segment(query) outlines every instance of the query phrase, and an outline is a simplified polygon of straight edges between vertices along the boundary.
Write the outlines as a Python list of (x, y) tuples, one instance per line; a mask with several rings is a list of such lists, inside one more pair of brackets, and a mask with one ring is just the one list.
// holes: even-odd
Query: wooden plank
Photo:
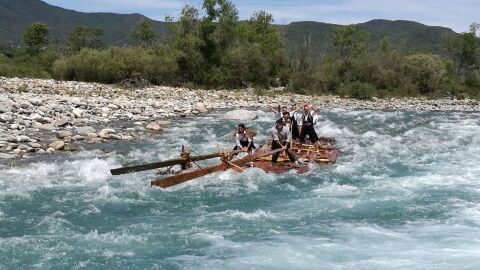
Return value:
[[(180, 184), (212, 173), (228, 169), (231, 165), (225, 162), (217, 165), (197, 170), (168, 177), (151, 181), (151, 186), (158, 186), (164, 188)], [(259, 152), (241, 159), (230, 162), (233, 164), (239, 166), (246, 163), (251, 162), (261, 157), (270, 155), (274, 154), (278, 152), (284, 151), (284, 149), (277, 149), (277, 150), (265, 152), (260, 150)]]
[[(110, 170), (112, 175), (119, 175), (137, 172), (150, 170), (178, 165), (184, 164), (188, 161), (183, 158), (174, 159), (163, 161), (140, 165), (129, 166)], [(198, 161), (210, 159), (220, 157), (223, 153), (215, 153), (211, 154), (190, 157), (190, 161), (195, 162), (193, 161)], [(241, 153), (243, 151), (233, 151), (228, 154)]]

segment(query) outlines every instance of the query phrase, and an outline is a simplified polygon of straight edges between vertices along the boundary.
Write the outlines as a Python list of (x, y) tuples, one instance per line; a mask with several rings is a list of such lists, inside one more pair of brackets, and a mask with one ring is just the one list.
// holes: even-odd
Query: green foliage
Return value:
[(371, 84), (357, 81), (353, 81), (355, 82), (351, 82), (341, 85), (338, 92), (340, 96), (353, 98), (358, 99), (367, 100), (377, 96), (377, 90), (375, 86)]
[(386, 54), (390, 52), (392, 48), (392, 45), (390, 39), (388, 37), (384, 37), (381, 41), (380, 44), (380, 48), (382, 53)]
[(113, 83), (117, 83), (125, 79), (140, 76), (156, 84), (174, 84), (176, 81), (177, 66), (173, 57), (169, 56), (164, 49), (150, 50), (146, 50), (140, 47), (128, 48), (113, 48), (102, 51), (91, 49), (83, 49), (77, 54), (72, 56), (55, 62), (53, 66), (53, 74), (54, 78), (64, 80), (74, 80), (92, 82)]
[(80, 26), (74, 29), (69, 35), (68, 41), (68, 45), (69, 49), (73, 52), (77, 52), (84, 48), (89, 48), (100, 49), (103, 45), (101, 38), (103, 35), (103, 30), (98, 28), (91, 28)]
[(414, 84), (416, 85), (421, 95), (422, 94), (430, 94), (436, 92), (442, 92), (446, 77), (447, 71), (445, 65), (442, 60), (438, 56), (422, 54), (407, 56), (404, 63), (403, 67), (405, 74), (410, 80)]
[(8, 57), (0, 55), (0, 76), (11, 77), (20, 77), (47, 78), (51, 78), (51, 67), (54, 61), (55, 61), (59, 58), (59, 54), (55, 48), (47, 48), (47, 49), (33, 56), (28, 53), (24, 50), (20, 50), (12, 51), (12, 57)]
[(154, 28), (153, 23), (151, 20), (145, 18), (141, 20), (140, 20), (134, 28), (132, 34), (131, 32), (131, 36), (136, 43), (141, 45), (147, 47), (153, 46), (157, 40), (159, 36), (157, 32), (156, 32)]
[(246, 22), (239, 23), (238, 18), (238, 11), (230, 1), (222, 0), (205, 0), (203, 6), (205, 16), (200, 17), (198, 10), (188, 5), (184, 6), (179, 18), (175, 21), (171, 18), (166, 18), (174, 37), (168, 42), (176, 57), (182, 83), (191, 82), (197, 85), (202, 85), (215, 88), (222, 87), (236, 88), (251, 85), (259, 85), (263, 87), (278, 84), (276, 79), (279, 73), (285, 66), (285, 58), (282, 41), (277, 28), (272, 25), (273, 16), (265, 12), (257, 12)]
[(344, 58), (353, 58), (366, 53), (368, 46), (369, 33), (361, 28), (357, 25), (348, 25), (344, 26), (339, 26), (332, 28), (332, 42), (340, 56)]
[(47, 45), (49, 41), (48, 37), (49, 33), (49, 28), (43, 23), (39, 22), (33, 24), (27, 28), (23, 34), (24, 41), (27, 45), (27, 52), (31, 54), (31, 55), (35, 55), (39, 53), (42, 48)]

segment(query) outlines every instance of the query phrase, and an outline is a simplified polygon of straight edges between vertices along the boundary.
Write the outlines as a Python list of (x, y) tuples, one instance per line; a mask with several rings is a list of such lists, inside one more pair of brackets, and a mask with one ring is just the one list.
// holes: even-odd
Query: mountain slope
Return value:
[[(140, 20), (145, 17), (139, 14), (131, 14), (127, 15), (110, 13), (82, 13), (53, 6), (39, 0), (0, 0), (0, 43), (7, 43), (20, 44), (22, 40), (22, 32), (32, 23), (41, 21), (47, 24), (51, 31), (51, 36), (61, 42), (64, 42), (67, 38), (69, 33), (77, 26), (97, 27), (104, 30), (104, 41), (106, 44), (123, 45), (129, 43), (129, 35), (136, 23)], [(165, 23), (156, 21), (155, 20), (154, 25), (157, 30), (162, 33), (165, 28)]]
[[(444, 27), (428, 26), (416, 22), (397, 20), (399, 21), (379, 20), (373, 20), (368, 22), (358, 24), (361, 28), (367, 30), (370, 34), (370, 48), (377, 49), (381, 41), (384, 37), (388, 38), (394, 48), (406, 51), (425, 51), (440, 54), (444, 54), (441, 46), (442, 40), (442, 36), (448, 34), (456, 34), (453, 30)], [(294, 51), (305, 43), (309, 43), (312, 50), (312, 54), (316, 56), (320, 55), (324, 52), (332, 52), (333, 48), (330, 41), (330, 37), (331, 29), (337, 25), (318, 22), (307, 22), (295, 22), (285, 26), (281, 27), (286, 39), (286, 47), (287, 51)]]
[[(51, 30), (52, 39), (64, 44), (70, 31), (77, 26), (101, 27), (104, 31), (104, 42), (108, 45), (127, 45), (131, 41), (129, 36), (133, 28), (138, 21), (145, 17), (139, 14), (89, 13), (78, 12), (53, 6), (39, 0), (0, 0), (0, 44), (8, 44), (20, 45), (22, 41), (22, 34), (26, 27), (35, 22), (41, 21), (47, 24)], [(382, 38), (387, 37), (396, 48), (408, 51), (427, 51), (439, 54), (443, 53), (441, 47), (441, 37), (445, 34), (455, 34), (450, 28), (427, 26), (416, 22), (406, 21), (373, 20), (359, 25), (371, 33), (370, 48), (377, 48)], [(332, 52), (333, 48), (330, 42), (330, 29), (336, 25), (318, 22), (295, 22), (288, 25), (279, 26), (286, 39), (286, 48), (288, 52), (293, 52), (304, 43), (309, 40), (313, 55), (318, 56), (325, 52)], [(154, 21), (155, 29), (164, 36), (169, 34), (165, 22)]]

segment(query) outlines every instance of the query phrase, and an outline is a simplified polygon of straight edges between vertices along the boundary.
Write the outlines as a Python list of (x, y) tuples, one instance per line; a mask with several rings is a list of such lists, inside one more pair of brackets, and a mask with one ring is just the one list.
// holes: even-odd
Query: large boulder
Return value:
[(256, 114), (250, 111), (244, 110), (235, 110), (233, 111), (228, 112), (224, 115), (224, 119), (231, 120), (238, 120), (242, 121), (247, 120), (255, 120), (259, 117)]

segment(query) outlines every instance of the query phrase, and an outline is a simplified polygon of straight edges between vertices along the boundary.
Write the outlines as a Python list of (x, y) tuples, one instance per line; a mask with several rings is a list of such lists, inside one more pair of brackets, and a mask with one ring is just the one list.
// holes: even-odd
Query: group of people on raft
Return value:
[[(319, 140), (314, 127), (318, 121), (320, 116), (320, 110), (315, 108), (311, 105), (305, 104), (302, 106), (303, 112), (299, 112), (300, 108), (297, 108), (296, 104), (293, 104), (289, 110), (287, 106), (278, 105), (276, 108), (269, 106), (269, 108), (276, 116), (275, 128), (272, 133), (272, 141), (271, 150), (284, 149), (288, 156), (291, 162), (296, 162), (295, 153), (290, 149), (292, 140), (299, 140), (302, 144), (306, 142), (307, 135), (312, 144), (314, 144)], [(245, 152), (251, 154), (256, 147), (254, 146), (253, 138), (255, 135), (253, 131), (248, 130), (244, 124), (239, 124), (235, 135), (236, 145), (234, 150), (240, 150)], [(281, 152), (272, 155), (272, 163), (276, 163)]]

